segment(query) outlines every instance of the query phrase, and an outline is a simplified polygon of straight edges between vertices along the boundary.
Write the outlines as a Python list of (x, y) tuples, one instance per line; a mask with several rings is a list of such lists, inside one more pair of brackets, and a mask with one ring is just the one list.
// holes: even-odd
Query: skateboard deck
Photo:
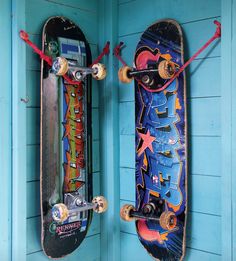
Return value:
[[(177, 79), (164, 90), (159, 92), (150, 92), (148, 89), (157, 89), (165, 84), (168, 79), (164, 79), (157, 73), (153, 74), (150, 84), (145, 85), (143, 82), (135, 80), (135, 124), (136, 130), (135, 134), (136, 144), (136, 209), (141, 210), (145, 205), (150, 203), (155, 205), (155, 210), (158, 216), (164, 211), (174, 213), (176, 220), (171, 221), (177, 223), (170, 228), (163, 228), (160, 223), (152, 220), (136, 220), (136, 226), (140, 241), (150, 254), (155, 258), (161, 260), (179, 260), (183, 258), (185, 247), (185, 236), (187, 200), (187, 141), (186, 96), (185, 73), (183, 72)], [(142, 35), (136, 49), (134, 61), (135, 67), (139, 69), (151, 68), (165, 59), (175, 63), (177, 67), (183, 66), (183, 40), (181, 28), (174, 20), (164, 20), (151, 25)], [(143, 89), (143, 84), (147, 89)]]
[(185, 75), (183, 71), (171, 84), (165, 85), (173, 76), (175, 72), (184, 64), (183, 57), (183, 40), (181, 28), (178, 23), (171, 19), (159, 21), (151, 26), (143, 33), (135, 51), (134, 62), (134, 68), (124, 67), (119, 72), (119, 79), (124, 82), (129, 82), (133, 76), (135, 83), (135, 127), (136, 165), (135, 169), (136, 175), (136, 206), (126, 205), (121, 209), (121, 217), (127, 221), (135, 220), (139, 239), (149, 254), (156, 260), (182, 260), (185, 252), (185, 237), (187, 206), (187, 129), (186, 106), (186, 92)]
[[(78, 215), (69, 216), (64, 222), (56, 222), (52, 217), (52, 209), (55, 204), (60, 203), (64, 203), (68, 208), (72, 209), (78, 206), (78, 200), (89, 202), (92, 200), (92, 152), (91, 147), (92, 143), (91, 120), (91, 77), (87, 76), (80, 85), (74, 85), (68, 82), (62, 77), (58, 77), (52, 72), (52, 68), (42, 59), (41, 68), (41, 145), (40, 151), (41, 163), (40, 169), (41, 201), (41, 219), (42, 225), (41, 238), (43, 250), (48, 257), (55, 258), (60, 258), (74, 251), (81, 243), (84, 239), (92, 219), (92, 210), (81, 211)], [(46, 21), (43, 29), (42, 38), (43, 49), (44, 53), (54, 58), (62, 56), (69, 61), (85, 67), (91, 64), (91, 53), (89, 45), (83, 33), (78, 26), (69, 20), (63, 17), (52, 17)]]

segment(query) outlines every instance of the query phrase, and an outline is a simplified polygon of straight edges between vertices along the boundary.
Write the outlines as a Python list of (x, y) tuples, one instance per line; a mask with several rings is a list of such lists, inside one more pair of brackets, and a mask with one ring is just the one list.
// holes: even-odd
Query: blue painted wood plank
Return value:
[(41, 218), (39, 215), (38, 217), (34, 217), (30, 218), (27, 219), (27, 254), (42, 250), (41, 243)]
[(63, 6), (53, 2), (44, 1), (40, 0), (34, 0), (30, 1), (27, 1), (26, 12), (26, 17), (34, 16), (38, 19), (26, 19), (26, 27), (28, 32), (36, 34), (41, 33), (42, 27), (44, 23), (49, 17), (54, 16), (64, 16), (69, 18), (75, 23), (80, 26), (80, 27), (85, 34), (87, 39), (91, 43), (96, 43), (98, 38), (97, 21), (97, 13), (85, 10), (70, 7), (65, 5)]
[(27, 182), (27, 217), (31, 217), (35, 216), (40, 215), (40, 185), (39, 181), (35, 181), (31, 182)]
[(29, 145), (31, 146), (27, 146), (27, 181), (35, 181), (40, 179), (40, 146), (38, 145)]
[[(107, 211), (103, 216), (101, 222), (101, 247), (103, 250), (101, 257), (102, 261), (112, 260), (116, 261), (120, 260), (120, 238), (119, 217), (119, 213), (117, 210), (119, 206), (120, 191), (119, 190), (119, 125), (118, 86), (118, 82), (117, 75), (113, 73), (113, 67), (118, 65), (117, 59), (110, 53), (110, 55), (104, 59), (107, 68), (108, 74), (104, 81), (100, 83), (100, 88), (99, 92), (100, 96), (100, 123), (102, 128), (100, 132), (101, 142), (101, 169), (102, 177), (101, 184), (103, 193), (109, 200), (109, 207)], [(118, 19), (118, 0), (101, 0), (99, 3), (98, 21), (100, 25), (99, 28), (99, 46), (103, 45), (105, 41), (109, 40), (111, 48), (117, 44), (118, 27), (117, 23)]]
[[(128, 84), (123, 83), (119, 82), (119, 102), (132, 101), (134, 101), (134, 82), (132, 82)], [(120, 66), (121, 68), (121, 65)]]
[(98, 108), (93, 108), (92, 111), (92, 135), (93, 141), (98, 140), (99, 138), (99, 112)]
[[(27, 80), (26, 87), (26, 91), (28, 98), (27, 108), (28, 107), (39, 107), (40, 105), (40, 71), (31, 70), (27, 70), (26, 73), (26, 82)], [(29, 51), (31, 51), (30, 49)]]
[(191, 211), (193, 211), (206, 213), (214, 215), (221, 215), (221, 194), (219, 189), (221, 186), (221, 181), (220, 177), (205, 176), (197, 175), (191, 175), (188, 179), (188, 193), (189, 201), (188, 199), (189, 209)]
[[(208, 19), (191, 23), (183, 24), (182, 26), (184, 37), (184, 47), (185, 60), (188, 59), (202, 47), (214, 34), (216, 30), (216, 25), (212, 22), (216, 19), (215, 18), (210, 18), (212, 19)], [(220, 40), (217, 40), (214, 42), (198, 56), (198, 60), (200, 58), (207, 58), (211, 57), (220, 56), (221, 49), (220, 46)], [(220, 20), (220, 18), (216, 18), (219, 20)]]
[(190, 169), (191, 173), (196, 174), (219, 176), (221, 175), (221, 155), (219, 152), (221, 149), (221, 138), (219, 137), (203, 137), (193, 136), (195, 137), (190, 137), (189, 142), (189, 157)]
[(97, 172), (93, 173), (93, 196), (96, 196), (101, 195), (100, 182), (100, 177), (101, 179), (100, 174), (100, 172)]
[(92, 107), (94, 108), (98, 108), (99, 106), (99, 85), (97, 80), (92, 79)]
[(221, 256), (216, 254), (203, 251), (190, 248), (187, 247), (186, 249), (186, 253), (185, 260), (196, 261), (202, 260), (207, 261), (219, 261), (223, 260)]
[(12, 198), (11, 193), (12, 181), (11, 176), (12, 178), (12, 157), (11, 150), (12, 146), (11, 137), (11, 105), (11, 58), (11, 2), (6, 0), (2, 0), (1, 3), (1, 7), (0, 24), (5, 26), (0, 26), (0, 35), (5, 36), (1, 38), (0, 58), (1, 56), (0, 65), (0, 69), (2, 73), (1, 78), (0, 106), (1, 116), (0, 150), (0, 158), (1, 172), (0, 177), (2, 186), (1, 187), (1, 191), (0, 202), (1, 210), (3, 214), (0, 217), (0, 229), (1, 233), (0, 238), (0, 260), (11, 260), (11, 208)]
[(26, 127), (27, 126), (26, 119), (26, 105), (20, 99), (26, 97), (26, 76), (25, 71), (26, 65), (25, 54), (25, 44), (20, 40), (19, 35), (20, 29), (25, 28), (25, 0), (11, 0), (12, 10), (11, 14), (12, 20), (12, 46), (11, 44), (12, 52), (12, 173), (14, 178), (12, 184), (12, 238), (15, 238), (12, 242), (12, 261), (22, 260), (23, 261), (26, 259), (26, 187)]
[(190, 103), (190, 112), (188, 116), (189, 120), (189, 124), (191, 127), (191, 134), (194, 135), (199, 135), (218, 136), (221, 134), (220, 111), (220, 98), (215, 97), (217, 98), (206, 98), (192, 99), (187, 102)]
[[(63, 259), (63, 260), (68, 261), (81, 260), (85, 260), (85, 256), (88, 261), (99, 261), (100, 259), (100, 234), (92, 236), (86, 238), (82, 243), (80, 247), (70, 255), (64, 258)], [(47, 261), (49, 260), (42, 251), (40, 251), (27, 255), (27, 261)]]
[(193, 212), (188, 214), (187, 225), (187, 236), (186, 240), (187, 246), (192, 248), (209, 252), (217, 254), (221, 254), (221, 218), (217, 216), (204, 214), (200, 213), (193, 213)]
[(154, 259), (152, 258), (147, 253), (147, 252), (141, 244), (137, 236), (135, 235), (128, 234), (124, 233), (121, 232), (121, 260), (124, 261), (128, 261), (132, 260), (139, 261), (151, 261)]
[(215, 57), (217, 58), (204, 59), (196, 60), (191, 63), (189, 67), (189, 72), (188, 70), (186, 75), (187, 79), (187, 89), (189, 93), (190, 97), (202, 97), (219, 96), (221, 95), (220, 88), (221, 78), (220, 71), (221, 61), (220, 57)]
[(135, 107), (134, 102), (124, 102), (119, 104), (119, 112), (120, 124), (119, 126), (121, 135), (134, 135), (135, 131), (135, 119), (134, 121), (135, 113)]
[[(232, 5), (232, 10), (231, 25), (224, 23), (224, 26), (229, 26), (226, 30), (225, 41), (232, 39), (232, 45), (224, 43), (223, 48), (227, 47), (231, 47), (229, 54), (231, 59), (226, 55), (222, 67), (222, 76), (223, 80), (225, 80), (224, 85), (229, 83), (228, 79), (224, 78), (228, 76), (231, 77), (231, 89), (229, 84), (225, 90), (222, 86), (222, 92), (228, 91), (228, 94), (223, 93), (222, 116), (222, 124), (224, 124), (223, 131), (225, 131), (223, 137), (227, 140), (223, 146), (223, 148), (225, 153), (224, 158), (224, 163), (223, 167), (227, 168), (222, 170), (225, 172), (222, 176), (226, 179), (223, 184), (224, 185), (229, 186), (231, 183), (231, 187), (224, 193), (224, 189), (222, 189), (222, 201), (227, 200), (231, 193), (232, 199), (227, 202), (222, 210), (228, 213), (222, 213), (224, 218), (223, 221), (229, 223), (232, 218), (231, 224), (223, 224), (222, 227), (223, 236), (222, 240), (226, 240), (226, 242), (223, 242), (223, 247), (229, 241), (226, 237), (227, 229), (232, 229), (232, 241), (231, 250), (232, 260), (236, 260), (236, 245), (236, 232), (235, 230), (236, 224), (235, 220), (236, 216), (236, 202), (235, 184), (236, 180), (235, 176), (236, 162), (235, 164), (236, 150), (235, 142), (236, 134), (236, 106), (234, 97), (236, 93), (235, 90), (236, 79), (234, 71), (235, 71), (236, 65), (234, 57), (236, 53), (235, 50), (236, 42), (235, 38), (236, 34), (236, 29), (235, 25), (236, 19), (236, 13), (235, 0), (231, 1)], [(229, 167), (224, 165), (230, 161), (225, 157), (229, 156), (229, 149), (231, 149), (231, 175), (225, 171), (229, 170)], [(227, 8), (228, 13), (230, 11), (227, 0), (226, 7), (224, 7), (224, 12)], [(231, 203), (231, 211), (225, 208)], [(231, 113), (225, 117), (225, 113), (229, 111), (231, 108)], [(230, 70), (227, 65), (231, 62), (231, 70)], [(226, 146), (230, 140), (231, 146), (226, 147)], [(230, 128), (231, 124), (231, 132), (225, 128)], [(231, 71), (226, 73), (226, 68)], [(230, 137), (224, 135), (231, 135), (231, 141)], [(226, 247), (225, 251), (230, 247)], [(229, 34), (231, 29), (231, 35)], [(223, 66), (227, 66), (225, 69)], [(224, 72), (226, 76), (223, 76)], [(227, 119), (230, 122), (226, 122)], [(231, 101), (229, 102), (230, 97)]]
[(92, 152), (93, 168), (93, 172), (98, 172), (100, 169), (100, 157), (99, 146), (100, 142), (98, 141), (94, 141), (92, 147)]
[(40, 142), (40, 109), (38, 108), (27, 108), (27, 145), (39, 144)]
[(97, 1), (95, 0), (89, 0), (91, 1), (83, 0), (64, 0), (43, 0), (45, 1), (60, 4), (62, 9), (64, 5), (69, 7), (76, 8), (86, 11), (91, 12), (95, 12), (96, 14), (97, 8)]
[[(202, 0), (198, 1), (191, 0), (184, 4), (181, 0), (175, 1), (171, 1), (171, 4), (167, 5), (165, 0), (155, 1), (157, 0), (149, 0), (148, 4), (144, 4), (142, 0), (138, 0), (136, 1), (128, 2), (127, 4), (119, 5), (119, 36), (129, 34), (131, 33), (144, 31), (146, 27), (147, 27), (159, 19), (167, 18), (171, 18), (176, 20), (180, 23), (184, 23), (192, 21), (200, 20), (212, 17), (220, 16), (220, 0), (212, 1), (207, 1)], [(194, 12), (190, 12), (189, 10), (195, 10)]]
[(135, 201), (135, 169), (121, 168), (120, 169), (120, 197), (122, 200), (126, 200)]
[(120, 135), (120, 167), (134, 168), (135, 164), (135, 136), (133, 135)]

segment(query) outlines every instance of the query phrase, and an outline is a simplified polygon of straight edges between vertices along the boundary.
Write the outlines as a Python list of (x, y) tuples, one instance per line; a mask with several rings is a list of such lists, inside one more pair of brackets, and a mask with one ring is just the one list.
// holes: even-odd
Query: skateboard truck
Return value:
[(177, 71), (179, 68), (179, 66), (173, 62), (172, 62), (168, 60), (162, 60), (157, 66), (156, 68), (151, 67), (146, 69), (135, 69), (128, 66), (121, 67), (118, 72), (118, 76), (120, 81), (124, 83), (128, 83), (132, 81), (134, 77), (139, 77), (139, 79), (138, 80), (147, 85), (149, 85), (153, 84), (153, 80), (152, 73), (158, 73), (161, 78), (165, 80), (171, 79)]
[[(21, 30), (20, 35), (21, 39), (27, 43), (40, 57), (42, 59), (47, 62), (48, 66), (52, 66), (52, 70), (56, 75), (61, 76), (70, 84), (73, 84), (80, 85), (80, 83), (86, 76), (90, 74), (97, 80), (101, 80), (105, 78), (106, 76), (106, 70), (105, 65), (104, 65), (98, 62), (103, 58), (104, 55), (108, 55), (109, 53), (109, 47), (110, 43), (108, 41), (102, 51), (102, 52), (92, 64), (91, 67), (83, 67), (79, 66), (76, 62), (70, 61), (63, 57), (57, 57), (54, 61), (51, 57), (47, 55), (41, 50), (32, 42), (30, 41), (29, 36), (25, 31)], [(54, 48), (53, 46), (50, 48)]]
[(77, 216), (83, 211), (92, 210), (96, 212), (97, 213), (102, 213), (106, 211), (108, 206), (107, 200), (102, 196), (98, 196), (94, 197), (91, 203), (87, 202), (82, 198), (78, 196), (74, 198), (73, 202), (73, 206), (69, 208), (65, 204), (61, 203), (55, 204), (52, 209), (52, 216), (53, 220), (59, 223), (63, 222), (69, 218), (70, 217)]
[(66, 74), (67, 74), (73, 79), (77, 81), (82, 81), (87, 75), (91, 74), (94, 79), (100, 80), (104, 79), (106, 76), (106, 69), (104, 65), (100, 63), (96, 63), (91, 66), (93, 67), (83, 67), (79, 66), (76, 62), (65, 59), (67, 58), (62, 57), (58, 57), (53, 61), (52, 66), (52, 72), (56, 74), (58, 76), (62, 76)]
[(136, 211), (133, 205), (126, 204), (121, 208), (120, 213), (121, 218), (125, 221), (142, 220), (151, 220), (159, 222), (160, 225), (163, 229), (168, 230), (172, 230), (176, 227), (177, 223), (177, 218), (175, 214), (172, 211), (164, 210), (164, 201), (160, 199), (158, 205), (160, 206), (156, 209), (155, 205), (156, 204), (152, 203), (145, 204), (141, 211)]
[[(194, 59), (204, 50), (215, 40), (221, 37), (221, 23), (215, 19), (214, 23), (216, 26), (216, 30), (214, 34), (196, 53), (181, 67), (176, 64), (168, 59), (162, 61), (158, 64), (157, 69), (149, 69), (137, 70), (128, 66), (123, 60), (120, 55), (120, 50), (123, 45), (122, 42), (115, 48), (113, 54), (122, 62), (123, 66), (119, 69), (118, 74), (119, 80), (124, 83), (130, 83), (136, 75), (145, 74), (141, 79), (135, 79), (139, 82), (143, 83), (142, 85), (144, 89), (150, 92), (159, 92), (164, 90), (177, 78)], [(169, 80), (160, 87), (158, 85), (157, 88), (153, 89), (146, 87), (153, 83), (147, 73), (152, 73), (154, 72), (158, 72), (160, 77), (164, 80)], [(159, 59), (161, 55), (157, 58)]]

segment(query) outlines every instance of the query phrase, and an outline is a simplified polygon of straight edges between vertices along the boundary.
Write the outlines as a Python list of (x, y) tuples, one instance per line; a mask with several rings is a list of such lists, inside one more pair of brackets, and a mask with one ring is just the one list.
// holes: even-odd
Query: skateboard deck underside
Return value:
[[(145, 204), (152, 202), (154, 203), (161, 199), (165, 201), (164, 211), (170, 211), (174, 212), (177, 218), (177, 224), (176, 228), (170, 231), (163, 229), (160, 225), (158, 221), (148, 220), (136, 220), (136, 226), (140, 241), (152, 257), (158, 260), (180, 260), (183, 258), (185, 249), (185, 234), (187, 199), (187, 162), (186, 107), (185, 74), (183, 73), (164, 90), (160, 92), (150, 92), (143, 87), (141, 81), (135, 81), (135, 122), (136, 130), (135, 134), (136, 142), (136, 210), (141, 210)], [(137, 46), (135, 54), (134, 66), (138, 69), (145, 69), (156, 65), (162, 54), (163, 55), (181, 67), (183, 63), (183, 44), (181, 28), (174, 20), (162, 20), (149, 27), (143, 34)], [(169, 80), (162, 80), (155, 72), (154, 79), (156, 84), (160, 83), (162, 86)]]
[[(41, 70), (41, 162), (40, 176), (42, 236), (42, 246), (46, 255), (52, 258), (60, 258), (74, 251), (80, 244), (85, 236), (92, 217), (91, 210), (81, 212), (77, 217), (70, 217), (62, 223), (53, 222), (51, 210), (53, 205), (57, 203), (65, 203), (69, 209), (75, 207), (74, 197), (79, 196), (88, 202), (91, 202), (92, 196), (92, 187), (91, 144), (92, 140), (91, 135), (91, 80), (88, 76), (80, 86), (68, 84), (62, 77), (58, 77), (52, 72), (50, 67), (46, 62), (42, 61)], [(44, 52), (54, 58), (58, 56), (62, 56), (70, 60), (75, 61), (81, 66), (88, 66), (91, 62), (91, 53), (90, 48), (82, 32), (77, 26), (67, 19), (62, 17), (52, 17), (45, 23), (42, 40)]]

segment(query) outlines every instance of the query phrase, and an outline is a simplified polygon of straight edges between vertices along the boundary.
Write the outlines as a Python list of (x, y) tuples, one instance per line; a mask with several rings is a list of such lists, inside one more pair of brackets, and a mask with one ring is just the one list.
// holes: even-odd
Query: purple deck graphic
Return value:
[[(150, 86), (143, 86), (143, 82), (136, 79), (135, 84), (135, 118), (136, 130), (135, 134), (136, 142), (136, 210), (141, 211), (144, 205), (150, 202), (154, 202), (161, 198), (164, 202), (164, 211), (169, 211), (174, 212), (177, 218), (177, 226), (172, 230), (166, 230), (161, 227), (158, 221), (150, 220), (137, 220), (136, 225), (140, 240), (149, 253), (155, 258), (161, 260), (182, 260), (184, 253), (184, 249), (186, 214), (186, 182), (187, 168), (186, 155), (187, 151), (186, 140), (186, 127), (185, 78), (183, 73), (164, 90), (160, 92), (151, 92), (146, 88), (157, 89), (164, 85), (169, 80), (163, 80), (158, 73), (153, 73)], [(157, 68), (159, 62), (164, 59), (169, 60), (175, 63), (177, 67), (183, 66), (183, 56), (182, 33), (178, 24), (172, 20), (163, 20), (149, 27), (143, 34), (140, 41), (137, 46), (134, 61), (136, 69), (140, 69)]]

